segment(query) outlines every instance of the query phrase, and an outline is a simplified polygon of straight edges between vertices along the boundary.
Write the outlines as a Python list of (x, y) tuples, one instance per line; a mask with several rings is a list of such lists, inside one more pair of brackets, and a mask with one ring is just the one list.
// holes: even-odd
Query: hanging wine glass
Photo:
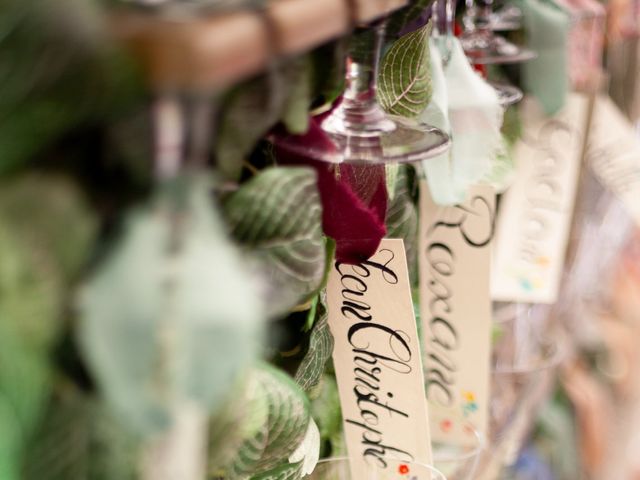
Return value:
[(450, 141), (448, 135), (439, 129), (415, 120), (388, 114), (383, 109), (376, 99), (378, 67), (386, 23), (384, 18), (367, 27), (358, 27), (352, 35), (346, 62), (346, 86), (338, 105), (320, 121), (320, 128), (331, 142), (301, 142), (298, 136), (282, 133), (273, 135), (271, 139), (279, 149), (300, 156), (331, 163), (374, 164), (417, 162), (440, 154), (449, 147)]
[[(459, 443), (436, 441), (432, 441), (433, 462), (435, 466), (445, 475), (448, 480), (475, 480), (480, 457), (485, 447), (486, 442), (484, 435), (471, 425), (466, 422), (464, 418), (454, 416), (453, 421), (461, 424), (465, 424), (465, 429), (468, 434), (468, 439), (464, 444)], [(430, 404), (430, 411), (438, 407)]]
[(518, 46), (495, 34), (491, 27), (493, 0), (467, 0), (467, 9), (463, 18), (464, 31), (461, 40), (462, 46), (473, 63), (481, 65), (491, 64), (519, 63), (536, 57), (535, 52)]
[(528, 320), (516, 318), (500, 323), (500, 339), (494, 350), (491, 380), (490, 423), (488, 437), (488, 446), (481, 459), (479, 469), (482, 478), (503, 478), (497, 474), (513, 465), (530, 431), (539, 407), (553, 383), (555, 369), (565, 357), (565, 348), (560, 340), (550, 341), (540, 335), (540, 325), (532, 325)]
[[(536, 58), (536, 53), (532, 51), (518, 46), (495, 34), (493, 26), (494, 17), (492, 12), (493, 0), (467, 0), (467, 9), (463, 18), (464, 32), (461, 38), (462, 45), (471, 62), (478, 65), (519, 63)], [(510, 84), (491, 82), (490, 83), (498, 93), (499, 101), (505, 108), (518, 102), (524, 97), (521, 90)]]
[(522, 25), (522, 10), (516, 6), (511, 4), (505, 4), (491, 14), (490, 27), (493, 31), (510, 31), (520, 29)]
[[(432, 466), (416, 462), (408, 462), (386, 457), (379, 457), (387, 463), (387, 468), (381, 468), (380, 464), (376, 462), (372, 462), (369, 466), (366, 477), (367, 480), (378, 480), (396, 478), (414, 478), (434, 480), (446, 480), (446, 478), (442, 473)], [(306, 480), (352, 480), (352, 478), (348, 457), (333, 457), (320, 460), (313, 471), (309, 476), (303, 477)], [(364, 480), (362, 479), (353, 479), (354, 480)]]
[[(451, 0), (436, 0), (432, 8), (432, 17), (434, 25), (434, 34), (439, 43), (442, 53), (443, 60), (446, 64), (450, 50), (448, 43), (454, 34), (455, 11), (456, 5), (455, 1)], [(496, 91), (500, 104), (505, 108), (520, 101), (523, 97), (522, 91), (514, 86), (502, 83), (488, 82)]]

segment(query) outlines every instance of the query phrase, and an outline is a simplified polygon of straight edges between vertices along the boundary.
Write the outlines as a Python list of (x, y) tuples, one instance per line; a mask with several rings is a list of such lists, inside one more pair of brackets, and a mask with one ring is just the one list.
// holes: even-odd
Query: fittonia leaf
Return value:
[(246, 249), (247, 256), (260, 276), (265, 279), (263, 283), (267, 288), (263, 294), (268, 304), (268, 312), (272, 315), (282, 314), (311, 296), (321, 284), (324, 274), (326, 250), (321, 221), (321, 206), (314, 171), (308, 168), (287, 168), (279, 167), (266, 169), (246, 183), (225, 202), (224, 209), (232, 234)]
[(378, 97), (381, 104), (387, 112), (409, 118), (415, 117), (421, 113), (429, 103), (431, 95), (431, 82), (429, 70), (429, 60), (428, 39), (431, 28), (427, 25), (413, 32), (406, 34), (392, 44), (381, 60), (378, 82)]

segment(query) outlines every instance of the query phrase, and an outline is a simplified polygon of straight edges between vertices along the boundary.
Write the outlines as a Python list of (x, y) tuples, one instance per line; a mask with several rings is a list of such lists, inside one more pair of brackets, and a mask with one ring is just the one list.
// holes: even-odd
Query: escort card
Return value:
[(608, 96), (600, 96), (596, 101), (586, 152), (586, 161), (602, 184), (621, 200), (636, 223), (640, 226), (640, 137), (628, 120)]
[(565, 108), (552, 117), (545, 116), (532, 99), (525, 99), (520, 111), (524, 134), (515, 147), (515, 157), (517, 164), (515, 181), (501, 200), (497, 223), (494, 262), (491, 288), (493, 300), (529, 303), (552, 303), (556, 301), (569, 237), (587, 121), (588, 99), (578, 94), (569, 94)]
[(477, 442), (474, 429), (484, 434), (487, 430), (488, 414), (491, 326), (491, 302), (489, 288), (491, 243), (494, 230), (495, 208), (495, 193), (491, 186), (475, 186), (470, 189), (465, 202), (454, 206), (438, 206), (432, 200), (425, 181), (421, 183), (420, 253), (420, 309), (423, 335), (427, 398), (430, 406), (430, 422), (433, 439), (450, 444), (468, 444)]
[[(333, 358), (340, 397), (347, 446), (353, 479), (367, 479), (371, 468), (380, 468), (387, 478), (404, 478), (404, 473), (397, 470), (397, 462), (390, 462), (389, 457), (404, 462), (431, 463), (431, 448), (420, 346), (413, 306), (403, 240), (383, 239), (377, 252), (368, 260), (357, 265), (336, 263), (330, 273), (327, 289), (329, 324), (334, 340)], [(415, 476), (421, 480), (426, 479), (424, 474)]]

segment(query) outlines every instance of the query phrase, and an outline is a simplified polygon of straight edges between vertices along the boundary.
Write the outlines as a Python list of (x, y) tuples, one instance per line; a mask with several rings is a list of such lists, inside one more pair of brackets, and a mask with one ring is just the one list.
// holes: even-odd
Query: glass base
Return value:
[(491, 16), (490, 25), (490, 29), (494, 31), (511, 31), (520, 29), (522, 25), (522, 12), (517, 6), (508, 5), (495, 12)]
[(518, 88), (514, 86), (500, 83), (489, 82), (492, 87), (496, 90), (500, 104), (505, 108), (515, 104), (522, 100), (523, 96), (523, 92)]
[(439, 129), (410, 119), (386, 114), (382, 128), (365, 128), (362, 124), (359, 129), (352, 131), (348, 129), (344, 132), (332, 127), (332, 116), (327, 117), (322, 124), (323, 131), (331, 141), (332, 145), (327, 145), (323, 142), (318, 142), (314, 145), (302, 142), (298, 136), (285, 134), (276, 136), (271, 139), (279, 148), (299, 156), (330, 163), (368, 164), (409, 163), (425, 160), (445, 152), (450, 147), (450, 137)]
[(518, 46), (508, 41), (502, 37), (494, 35), (491, 31), (477, 31), (464, 34), (461, 38), (461, 43), (465, 52), (471, 63), (480, 65), (491, 64), (499, 64), (518, 63), (530, 60), (538, 56), (535, 52)]

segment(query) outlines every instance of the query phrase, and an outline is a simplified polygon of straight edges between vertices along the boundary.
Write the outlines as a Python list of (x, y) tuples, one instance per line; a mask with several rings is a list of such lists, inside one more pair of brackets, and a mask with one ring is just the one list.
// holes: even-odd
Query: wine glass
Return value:
[(520, 29), (522, 25), (522, 10), (517, 6), (510, 4), (506, 4), (499, 8), (491, 14), (490, 28), (494, 31), (508, 31)]
[(535, 58), (536, 54), (532, 51), (518, 46), (495, 34), (491, 28), (493, 0), (467, 0), (467, 9), (463, 18), (464, 31), (461, 37), (461, 42), (466, 53), (474, 64), (495, 64), (518, 63)]
[[(434, 31), (434, 35), (438, 39), (442, 52), (443, 62), (447, 63), (450, 50), (447, 39), (451, 39), (454, 34), (454, 27), (456, 2), (453, 0), (436, 0), (432, 7), (432, 18), (435, 26)], [(505, 108), (520, 101), (523, 96), (522, 91), (511, 85), (501, 83), (489, 82), (492, 87), (496, 90), (500, 104)], [(464, 42), (462, 44), (464, 49)]]
[(376, 463), (372, 462), (369, 467), (366, 478), (353, 478), (350, 470), (350, 466), (348, 457), (334, 457), (320, 460), (317, 464), (313, 472), (308, 476), (303, 478), (307, 480), (409, 480), (413, 478), (421, 480), (447, 480), (444, 475), (432, 466), (416, 462), (407, 462), (389, 458), (383, 458), (388, 465), (388, 468), (382, 468)]
[[(470, 424), (466, 424), (465, 429), (469, 435), (465, 443), (458, 443), (439, 441), (432, 441), (433, 463), (439, 470), (445, 474), (448, 480), (474, 480), (477, 469), (479, 460), (486, 443), (484, 435)], [(454, 418), (453, 421), (458, 422), (464, 422), (464, 418)], [(430, 404), (430, 411), (437, 407)]]
[(349, 50), (346, 60), (346, 87), (337, 105), (328, 115), (318, 118), (320, 129), (331, 142), (304, 142), (297, 136), (281, 132), (271, 137), (278, 149), (299, 156), (331, 163), (374, 164), (416, 162), (444, 153), (451, 143), (447, 134), (437, 128), (415, 120), (388, 114), (383, 109), (376, 99), (378, 66), (384, 35), (386, 20), (382, 19), (367, 27), (357, 27), (351, 37)]
[[(492, 8), (494, 0), (467, 0), (467, 9), (463, 18), (464, 32), (461, 38), (462, 45), (471, 62), (477, 65), (520, 63), (535, 58), (536, 53), (507, 41), (504, 37), (499, 36), (494, 33)], [(492, 82), (488, 82), (496, 89), (500, 102), (505, 108), (520, 101), (524, 95), (521, 90), (511, 84)]]
[(491, 380), (490, 423), (488, 437), (488, 447), (481, 457), (479, 470), (482, 478), (502, 478), (497, 476), (502, 470), (507, 469), (514, 464), (531, 428), (539, 407), (553, 384), (555, 369), (565, 357), (566, 351), (561, 340), (549, 340), (541, 335), (543, 325), (533, 325), (526, 320), (516, 318), (500, 323), (500, 338), (494, 350)]

